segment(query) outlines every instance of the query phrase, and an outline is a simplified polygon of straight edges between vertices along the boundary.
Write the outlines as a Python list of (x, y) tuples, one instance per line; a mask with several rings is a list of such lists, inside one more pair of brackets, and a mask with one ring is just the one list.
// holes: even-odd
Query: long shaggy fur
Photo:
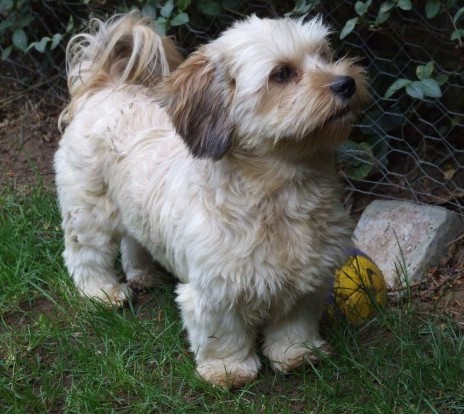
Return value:
[(137, 19), (138, 11), (134, 10), (124, 18), (118, 15), (114, 17), (105, 23), (98, 19), (91, 20), (89, 27), (89, 33), (82, 33), (74, 37), (68, 44), (66, 53), (67, 77), (68, 90), (72, 99), (70, 104), (62, 113), (58, 122), (61, 130), (73, 116), (76, 110), (72, 104), (84, 95), (89, 95), (111, 83), (116, 85), (137, 84), (153, 87), (165, 76), (179, 65), (184, 60), (169, 37), (161, 38), (153, 32), (151, 18)]
[[(256, 352), (258, 333), (262, 336), (262, 350), (275, 369), (285, 372), (314, 357), (314, 348), (328, 349), (318, 333), (318, 323), (332, 275), (344, 259), (344, 250), (351, 245), (352, 225), (341, 204), (332, 149), (348, 136), (353, 120), (367, 98), (364, 71), (351, 60), (332, 61), (327, 29), (319, 19), (309, 20), (249, 18), (237, 23), (215, 40), (196, 51), (184, 63), (171, 42), (153, 33), (148, 20), (138, 19), (135, 12), (103, 22), (94, 20), (89, 34), (78, 35), (68, 46), (68, 82), (72, 99), (59, 120), (66, 128), (55, 158), (56, 178), (65, 242), (64, 261), (78, 289), (85, 296), (115, 304), (124, 303), (138, 289), (154, 286), (155, 261), (178, 278), (177, 300), (200, 376), (213, 384), (236, 387), (256, 378), (260, 365)], [(113, 263), (120, 248), (125, 280), (119, 280)]]

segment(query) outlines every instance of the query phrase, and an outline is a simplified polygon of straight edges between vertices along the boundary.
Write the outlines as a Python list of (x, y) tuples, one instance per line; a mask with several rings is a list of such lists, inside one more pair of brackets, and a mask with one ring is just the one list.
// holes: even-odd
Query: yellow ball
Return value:
[(331, 302), (329, 298), (328, 312), (330, 317), (337, 313), (344, 315), (349, 322), (353, 324), (359, 324), (372, 317), (375, 313), (376, 307), (385, 305), (387, 301), (387, 289), (383, 274), (373, 261), (364, 253), (358, 250), (353, 250), (349, 256), (347, 261), (340, 269), (336, 271), (333, 289), (333, 296)]

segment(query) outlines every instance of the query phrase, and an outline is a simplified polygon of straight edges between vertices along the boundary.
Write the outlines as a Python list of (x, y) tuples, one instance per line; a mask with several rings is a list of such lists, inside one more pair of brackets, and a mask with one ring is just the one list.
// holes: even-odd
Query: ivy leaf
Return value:
[(410, 0), (399, 0), (398, 3), (398, 7), (403, 10), (410, 10), (412, 9), (412, 5)]
[(170, 21), (171, 26), (180, 26), (185, 24), (189, 22), (189, 16), (185, 13), (183, 12), (178, 14), (172, 19)]
[(399, 90), (407, 86), (412, 82), (408, 79), (397, 79), (397, 80), (393, 82), (387, 90), (384, 95), (384, 98), (387, 99), (389, 98), (395, 93)]
[(420, 82), (421, 84), (422, 90), (424, 95), (429, 97), (436, 98), (440, 98), (442, 95), (441, 89), (438, 83), (433, 79), (425, 79)]
[(421, 65), (417, 66), (416, 70), (416, 74), (418, 78), (418, 79), (422, 80), (425, 79), (430, 78), (431, 75), (434, 69), (434, 63), (435, 62), (431, 61), (425, 65)]
[(387, 21), (390, 16), (390, 12), (385, 12), (381, 13), (379, 9), (378, 17), (377, 15), (376, 21), (376, 25), (379, 25)]
[(297, 0), (295, 3), (294, 12), (299, 13), (297, 14), (302, 14), (306, 13), (310, 10), (312, 5), (311, 4), (307, 5), (306, 2), (306, 0)]
[(340, 34), (340, 39), (342, 39), (349, 35), (352, 32), (358, 21), (358, 17), (348, 20), (345, 24), (345, 25)]
[(5, 20), (1, 22), (0, 23), (0, 31), (2, 31), (12, 26), (14, 24), (11, 21)]
[(440, 8), (440, 1), (438, 0), (428, 0), (425, 7), (425, 11), (427, 19), (431, 19), (435, 17), (439, 12)]
[(363, 180), (373, 171), (375, 163), (375, 158), (370, 145), (366, 142), (361, 142), (359, 143), (349, 140), (341, 145), (337, 152), (337, 159), (340, 164), (343, 171), (349, 178), (357, 180)]
[(154, 21), (154, 25), (153, 25), (155, 32), (161, 36), (165, 36), (166, 35), (167, 25), (167, 19), (161, 16)]
[(379, 9), (379, 14), (384, 14), (388, 12), (395, 7), (395, 2), (390, 0), (383, 3), (382, 4)]
[(443, 74), (442, 74), (435, 77), (435, 81), (441, 86), (448, 82), (448, 76)]
[(456, 40), (460, 39), (464, 37), (464, 29), (458, 29), (454, 31), (453, 30), (452, 36), (451, 34), (450, 40)]
[(71, 32), (74, 27), (74, 20), (72, 15), (70, 15), (70, 17), (66, 27), (66, 33), (67, 33)]
[(359, 16), (363, 16), (368, 10), (369, 6), (368, 4), (361, 1), (357, 1), (354, 7), (356, 12)]
[(32, 23), (35, 19), (33, 15), (26, 15), (26, 16), (20, 19), (19, 22), (16, 23), (16, 25), (22, 28), (26, 27)]
[(54, 34), (51, 40), (52, 40), (51, 46), (51, 50), (55, 49), (59, 44), (63, 38), (62, 34), (58, 33), (57, 33), (55, 34)]
[(182, 12), (187, 9), (188, 5), (189, 7), (191, 3), (191, 0), (179, 0), (177, 3), (178, 10)]
[(12, 45), (11, 45), (2, 50), (1, 56), (1, 60), (4, 61), (8, 58), (12, 50)]
[[(365, 161), (359, 161), (358, 159), (358, 163), (357, 165), (353, 165), (348, 168), (345, 169), (345, 172), (348, 177), (355, 180), (364, 180), (370, 175), (374, 168), (372, 163)], [(359, 154), (362, 156), (371, 155), (369, 154), (363, 153), (365, 154)]]
[(2, 14), (5, 12), (11, 12), (11, 11), (13, 7), (13, 1), (11, 0), (1, 0), (0, 3), (0, 14)]
[(199, 2), (198, 7), (200, 11), (204, 14), (211, 16), (215, 16), (219, 15), (222, 11), (222, 6), (219, 2), (215, 1), (201, 1), (203, 2)]
[(41, 41), (31, 43), (28, 47), (28, 51), (29, 50), (33, 47), (34, 48), (41, 53), (44, 53), (46, 49), (46, 47), (49, 41), (51, 40), (50, 37), (46, 36), (39, 40)]
[(422, 83), (419, 81), (416, 81), (412, 82), (406, 86), (406, 91), (408, 95), (414, 98), (423, 100), (422, 99), (424, 98), (424, 94), (422, 86)]
[(224, 9), (229, 9), (233, 10), (238, 8), (240, 5), (241, 1), (239, 0), (222, 0), (222, 2), (221, 2)]
[(14, 46), (18, 49), (24, 52), (28, 51), (27, 50), (27, 36), (23, 29), (16, 29), (14, 33), (13, 32), (12, 41)]
[(142, 12), (142, 16), (146, 17), (147, 16), (151, 18), (156, 18), (156, 10), (153, 6), (149, 5), (144, 5), (141, 11)]
[(160, 11), (161, 16), (162, 16), (167, 19), (170, 17), (174, 8), (173, 0), (168, 0), (162, 7)]
[(456, 13), (453, 19), (454, 23), (457, 23), (460, 18), (464, 15), (464, 7), (463, 7), (459, 9)]

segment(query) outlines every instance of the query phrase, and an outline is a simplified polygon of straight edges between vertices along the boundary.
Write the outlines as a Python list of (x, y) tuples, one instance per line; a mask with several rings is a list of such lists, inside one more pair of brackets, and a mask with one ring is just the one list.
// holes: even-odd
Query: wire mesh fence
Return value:
[[(349, 189), (367, 195), (445, 205), (459, 211), (464, 203), (464, 50), (460, 39), (450, 40), (450, 34), (459, 22), (452, 20), (460, 6), (441, 4), (441, 11), (433, 18), (427, 17), (427, 1), (417, 2), (409, 11), (397, 7), (389, 11), (388, 20), (377, 25), (370, 24), (378, 18), (377, 12), (385, 2), (374, 2), (370, 9), (361, 17), (356, 13), (353, 1), (256, 1), (200, 2), (196, 3), (222, 3), (221, 9), (214, 13), (200, 13), (194, 3), (187, 9), (190, 19), (189, 23), (169, 28), (168, 34), (174, 34), (181, 49), (187, 54), (197, 45), (215, 37), (234, 20), (253, 13), (263, 16), (277, 17), (289, 12), (296, 16), (298, 7), (308, 6), (309, 15), (320, 13), (334, 30), (333, 42), (342, 55), (358, 56), (366, 67), (370, 78), (372, 99), (348, 141), (339, 151), (340, 168)], [(63, 105), (67, 97), (64, 76), (64, 50), (68, 35), (78, 30), (90, 16), (107, 16), (132, 6), (145, 7), (144, 12), (158, 14), (163, 3), (141, 0), (130, 4), (119, 1), (29, 1), (23, 0), (20, 7), (29, 7), (30, 20), (15, 24), (29, 37), (28, 28), (39, 37), (26, 39), (23, 54), (7, 49), (13, 40), (12, 29), (8, 35), (8, 23), (0, 23), (0, 45), (3, 61), (0, 65), (0, 82), (15, 80), (19, 93), (39, 88), (42, 94), (53, 99), (59, 105)], [(440, 83), (439, 97), (415, 96), (404, 87), (385, 98), (390, 86), (400, 78), (417, 83), (420, 71)], [(364, 24), (359, 24), (341, 41), (338, 35), (348, 20), (356, 17), (364, 19)], [(0, 11), (4, 22), (15, 19), (11, 11), (2, 10), (0, 1)], [(15, 95), (0, 97), (0, 111), (8, 99), (14, 99)]]
[[(448, 205), (460, 208), (464, 199), (464, 68), (463, 49), (450, 40), (450, 22), (447, 15), (435, 20), (426, 19), (424, 7), (412, 9), (406, 13), (397, 11), (390, 19), (388, 30), (370, 30), (366, 28), (354, 31), (344, 41), (354, 53), (364, 56), (371, 81), (372, 102), (366, 111), (351, 139), (369, 144), (367, 149), (357, 148), (352, 149), (352, 160), (358, 159), (359, 163), (354, 175), (347, 169), (343, 170), (349, 186), (355, 190), (390, 198), (410, 199), (415, 201)], [(436, 76), (446, 79), (441, 88), (441, 97), (416, 99), (401, 91), (390, 98), (383, 98), (389, 86), (397, 79), (417, 79), (417, 67), (433, 62)], [(352, 2), (338, 2), (336, 7), (326, 13), (336, 27), (340, 25), (339, 15), (343, 15), (342, 7), (352, 7)]]

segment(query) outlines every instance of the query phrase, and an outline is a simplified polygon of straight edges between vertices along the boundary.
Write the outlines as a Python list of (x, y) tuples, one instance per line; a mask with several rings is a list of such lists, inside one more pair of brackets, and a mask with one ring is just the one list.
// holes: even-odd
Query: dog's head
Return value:
[(336, 145), (348, 136), (352, 123), (368, 96), (364, 70), (349, 59), (333, 60), (333, 54), (327, 39), (330, 30), (317, 18), (309, 21), (286, 19), (263, 19), (254, 16), (237, 23), (214, 41), (199, 49), (165, 80), (162, 88), (160, 102), (166, 109), (178, 133), (185, 142), (194, 156), (221, 159), (229, 150), (270, 152), (278, 148), (292, 148), (298, 152), (311, 151), (315, 148)]

